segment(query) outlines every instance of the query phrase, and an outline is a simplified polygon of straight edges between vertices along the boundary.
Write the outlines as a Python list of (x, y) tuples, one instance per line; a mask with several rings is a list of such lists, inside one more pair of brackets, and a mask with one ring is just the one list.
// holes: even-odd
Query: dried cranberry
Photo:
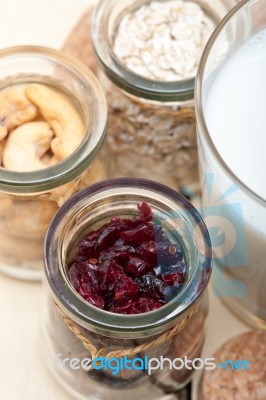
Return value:
[(95, 273), (94, 270), (96, 267), (87, 262), (83, 262), (79, 264), (78, 263), (74, 263), (69, 270), (69, 278), (71, 283), (77, 291), (76, 287), (81, 285), (80, 284), (80, 283), (89, 282), (93, 285), (99, 286), (98, 285), (98, 281)]
[(162, 281), (169, 285), (176, 285), (182, 282), (183, 276), (181, 274), (177, 273), (174, 273), (170, 274), (166, 274), (162, 276)]
[(79, 267), (78, 264), (74, 263), (71, 268), (70, 268), (68, 273), (69, 279), (71, 284), (75, 290), (79, 291), (80, 287), (80, 276), (78, 275), (78, 271), (77, 271)]
[(87, 284), (83, 283), (79, 291), (79, 294), (86, 300), (91, 304), (99, 308), (103, 309), (105, 305), (104, 300), (90, 285), (91, 284)]
[(111, 227), (106, 227), (100, 234), (95, 245), (95, 249), (97, 255), (99, 253), (103, 250), (113, 245), (119, 237), (119, 228), (116, 226), (109, 226)]
[(113, 260), (110, 262), (106, 261), (108, 262), (103, 263), (99, 269), (98, 274), (99, 279), (100, 283), (100, 290), (103, 291), (112, 291), (116, 284), (119, 277), (124, 275), (123, 270), (123, 268), (115, 261), (117, 260)]
[(126, 299), (128, 300), (122, 300), (111, 302), (110, 303), (107, 307), (107, 310), (114, 313), (127, 314), (131, 314), (132, 300), (130, 299)]
[(183, 261), (183, 254), (181, 249), (167, 239), (161, 224), (152, 224), (152, 210), (145, 202), (138, 205), (139, 215), (132, 219), (123, 219), (119, 217), (113, 217), (110, 223), (103, 226), (96, 231), (90, 233), (80, 240), (75, 251), (76, 255), (69, 266), (68, 274), (70, 282), (74, 288), (86, 301), (95, 306), (111, 312), (125, 314), (137, 314), (155, 310), (173, 299), (180, 291), (185, 281), (186, 273), (186, 266)]
[(138, 219), (143, 222), (151, 222), (152, 220), (152, 212), (151, 208), (147, 203), (143, 202), (142, 202), (138, 204), (138, 208), (140, 212)]
[(159, 264), (168, 265), (173, 264), (183, 259), (183, 254), (181, 250), (175, 245), (171, 243), (167, 242), (162, 242), (160, 243), (156, 243), (156, 249), (158, 262)]
[(85, 238), (80, 242), (78, 250), (78, 255), (82, 256), (86, 256), (86, 258), (92, 258), (96, 256), (95, 248), (96, 240), (92, 240), (88, 238)]
[(166, 302), (167, 303), (174, 299), (174, 297), (176, 297), (181, 290), (183, 286), (184, 285), (180, 284), (176, 286), (167, 286), (164, 291), (164, 298)]
[(113, 260), (109, 265), (107, 272), (107, 280), (109, 283), (113, 283), (115, 284), (119, 278), (123, 276), (123, 269), (118, 263), (116, 260)]
[(155, 300), (148, 297), (140, 297), (139, 299), (133, 300), (132, 299), (132, 303), (131, 307), (130, 314), (136, 314), (148, 312), (160, 308), (163, 304)]
[(153, 275), (147, 274), (142, 277), (137, 281), (141, 292), (157, 300), (162, 299), (164, 298), (164, 294), (165, 286), (164, 282), (157, 278)]
[(157, 265), (157, 260), (156, 243), (153, 241), (143, 243), (140, 247), (140, 254), (143, 259), (151, 266), (153, 266), (153, 267)]
[(124, 243), (128, 245), (139, 246), (144, 242), (152, 240), (156, 239), (155, 238), (154, 233), (154, 229), (153, 225), (147, 224), (143, 224), (141, 225), (135, 229), (121, 232), (120, 235), (121, 239), (125, 242)]
[(123, 264), (127, 262), (130, 258), (130, 257), (135, 255), (136, 252), (133, 246), (126, 246), (124, 245), (118, 246), (115, 244), (114, 246), (109, 248), (108, 250), (102, 251), (98, 260), (102, 263), (106, 261), (110, 261), (114, 259), (118, 261), (119, 263)]
[(154, 269), (155, 275), (159, 277), (164, 276), (162, 275), (178, 274), (182, 277), (182, 281), (184, 279), (186, 272), (186, 265), (184, 262), (178, 261), (177, 263), (170, 265), (164, 265), (160, 264), (155, 268)]
[(141, 297), (137, 299), (138, 298), (136, 298), (119, 301), (113, 303), (109, 306), (108, 311), (116, 313), (125, 314), (136, 314), (148, 312), (159, 308), (164, 304), (162, 304), (157, 301), (147, 297)]
[(130, 278), (125, 275), (121, 277), (120, 278), (120, 279), (116, 285), (115, 288), (114, 298), (117, 300), (123, 299), (126, 297), (133, 296), (137, 294), (139, 289), (138, 290), (138, 285)]
[(139, 258), (135, 258), (131, 257), (124, 269), (125, 271), (126, 272), (134, 277), (142, 276), (145, 272), (147, 268), (147, 263), (143, 260)]

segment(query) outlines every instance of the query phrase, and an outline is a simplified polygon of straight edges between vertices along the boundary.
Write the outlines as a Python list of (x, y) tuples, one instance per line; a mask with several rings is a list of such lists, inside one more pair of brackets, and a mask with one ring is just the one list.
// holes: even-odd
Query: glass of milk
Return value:
[(222, 298), (231, 310), (244, 319), (247, 323), (261, 327), (266, 327), (266, 10), (266, 0), (243, 0), (225, 17), (212, 36), (203, 54), (196, 82), (196, 106), (198, 141), (202, 190), (202, 212), (212, 235), (215, 262), (214, 287), (216, 294)]

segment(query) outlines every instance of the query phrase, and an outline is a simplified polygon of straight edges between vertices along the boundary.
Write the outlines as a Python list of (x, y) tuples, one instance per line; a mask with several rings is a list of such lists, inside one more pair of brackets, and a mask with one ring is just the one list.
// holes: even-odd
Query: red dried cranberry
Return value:
[(86, 300), (91, 304), (99, 308), (103, 309), (105, 305), (104, 300), (90, 285), (91, 284), (87, 284), (83, 283), (79, 291), (79, 294)]
[(79, 266), (75, 262), (69, 270), (68, 274), (70, 282), (73, 287), (76, 291), (79, 291), (80, 287), (80, 277), (77, 270)]
[(155, 300), (148, 297), (140, 297), (139, 299), (133, 300), (132, 299), (132, 303), (131, 307), (130, 314), (136, 314), (148, 312), (160, 308), (163, 304)]
[(115, 243), (115, 246), (111, 247), (107, 250), (101, 252), (99, 259), (99, 263), (103, 263), (107, 261), (109, 262), (115, 259), (116, 260), (120, 263), (123, 264), (127, 263), (131, 256), (135, 256), (136, 252), (134, 248), (135, 247), (122, 245), (117, 247)]
[(162, 276), (162, 281), (169, 285), (174, 285), (174, 286), (182, 282), (183, 276), (181, 274), (177, 273), (173, 273), (171, 274), (167, 274)]
[(151, 208), (147, 203), (143, 202), (142, 202), (138, 204), (138, 208), (140, 212), (139, 216), (137, 218), (143, 222), (151, 222), (152, 220), (152, 212)]
[(143, 260), (139, 258), (134, 258), (132, 257), (124, 268), (125, 272), (133, 276), (133, 277), (137, 277), (142, 276), (145, 272), (147, 268), (147, 263)]
[(116, 284), (118, 280), (119, 279), (124, 276), (123, 269), (114, 259), (109, 265), (107, 270), (106, 281), (106, 285), (105, 289), (112, 291)]
[(130, 299), (126, 299), (128, 300), (122, 300), (110, 302), (111, 303), (107, 306), (107, 310), (114, 313), (125, 314), (131, 314), (132, 300)]
[(152, 220), (152, 210), (150, 206), (147, 203), (143, 202), (138, 204), (138, 208), (140, 212), (138, 216), (134, 219), (143, 222), (151, 222)]
[(117, 301), (113, 303), (109, 306), (108, 311), (115, 313), (126, 314), (138, 314), (147, 312), (152, 311), (161, 307), (163, 304), (156, 301), (150, 298), (142, 296), (143, 297)]
[(92, 258), (96, 256), (95, 248), (96, 240), (92, 240), (88, 238), (84, 238), (79, 244), (78, 251), (78, 255), (83, 256), (85, 256), (88, 260), (88, 258)]
[(120, 278), (120, 279), (115, 287), (115, 289), (114, 298), (117, 300), (123, 299), (126, 297), (133, 296), (137, 294), (139, 289), (138, 290), (138, 285), (130, 278), (125, 275), (121, 277)]
[(98, 273), (98, 278), (100, 282), (100, 290), (104, 292), (107, 291), (112, 291), (116, 284), (119, 277), (124, 275), (123, 270), (123, 268), (115, 261), (117, 260), (112, 260), (111, 262), (107, 261), (100, 266)]
[(138, 205), (139, 215), (132, 219), (124, 219), (117, 217), (113, 217), (110, 223), (87, 235), (79, 242), (76, 251), (76, 255), (70, 264), (68, 274), (70, 282), (74, 288), (83, 298), (93, 305), (115, 313), (130, 314), (137, 314), (151, 311), (160, 307), (174, 298), (181, 289), (186, 277), (186, 266), (183, 261), (183, 254), (180, 248), (168, 240), (160, 224), (152, 224), (152, 210), (145, 202)]
[(121, 239), (125, 242), (124, 243), (128, 245), (139, 246), (144, 242), (152, 240), (156, 239), (155, 238), (153, 225), (147, 224), (143, 224), (141, 225), (135, 229), (121, 232), (120, 235)]
[(97, 267), (87, 262), (83, 262), (79, 264), (78, 263), (74, 263), (69, 270), (69, 278), (71, 283), (76, 290), (78, 290), (77, 287), (79, 287), (81, 283), (88, 282), (89, 282), (93, 285), (94, 285), (98, 286), (98, 282), (97, 277), (94, 271), (94, 268), (98, 268)]
[(109, 226), (111, 227), (106, 227), (100, 234), (95, 245), (95, 249), (97, 255), (98, 254), (103, 250), (113, 245), (119, 237), (119, 228), (116, 226)]
[(156, 244), (154, 241), (144, 242), (140, 247), (140, 255), (148, 264), (148, 265), (153, 267), (157, 265), (157, 261)]

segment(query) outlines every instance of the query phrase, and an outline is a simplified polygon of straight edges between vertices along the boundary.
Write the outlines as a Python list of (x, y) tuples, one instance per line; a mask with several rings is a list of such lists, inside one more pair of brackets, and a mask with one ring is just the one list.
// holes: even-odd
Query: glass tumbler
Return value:
[[(193, 373), (192, 367), (187, 369), (182, 363), (185, 357), (191, 360), (199, 357), (204, 339), (204, 329), (206, 313), (206, 290), (211, 272), (211, 247), (209, 235), (205, 225), (196, 209), (182, 196), (165, 186), (149, 181), (125, 178), (107, 181), (91, 186), (72, 197), (58, 212), (48, 230), (45, 245), (45, 261), (46, 281), (44, 285), (42, 320), (44, 359), (50, 370), (75, 399), (124, 399), (126, 395), (132, 400), (143, 400), (149, 398), (159, 399), (167, 393), (173, 394), (182, 389), (191, 380)], [(117, 314), (100, 309), (86, 302), (71, 286), (67, 274), (68, 259), (77, 240), (87, 232), (93, 231), (107, 222), (114, 216), (125, 218), (136, 216), (137, 204), (144, 201), (152, 208), (154, 221), (163, 224), (164, 231), (172, 243), (179, 242), (184, 251), (188, 270), (188, 278), (182, 289), (174, 299), (157, 310), (136, 315)], [(155, 357), (164, 357), (168, 359), (162, 369), (158, 369), (150, 375), (146, 369), (137, 368), (133, 369), (122, 368), (116, 373), (107, 368), (86, 370), (85, 365), (94, 352), (98, 358), (103, 356), (108, 360), (108, 353), (114, 351), (112, 360), (117, 363), (122, 357), (117, 355), (117, 351), (125, 351), (129, 360), (138, 358), (138, 362)], [(160, 341), (151, 347), (137, 347), (149, 344), (174, 328), (178, 330), (176, 335)], [(179, 359), (176, 363), (176, 369), (169, 367), (169, 361)], [(78, 363), (79, 367), (72, 369), (73, 363)], [(174, 398), (183, 399), (177, 393)]]
[[(233, 311), (247, 323), (259, 327), (266, 327), (266, 293), (265, 289), (266, 273), (265, 257), (266, 253), (266, 200), (250, 188), (232, 171), (214, 143), (206, 121), (206, 103), (210, 89), (215, 79), (225, 64), (238, 50), (245, 43), (258, 32), (266, 27), (266, 0), (246, 0), (240, 2), (227, 16), (218, 27), (212, 36), (206, 48), (202, 58), (196, 83), (196, 96), (197, 124), (200, 167), (203, 193), (202, 202), (204, 218), (209, 228), (214, 230), (214, 234), (220, 233), (217, 244), (213, 246), (215, 271), (214, 276), (215, 292), (228, 306)], [(254, 162), (256, 157), (251, 148), (250, 158), (247, 162), (247, 169), (249, 164)], [(241, 143), (238, 148), (233, 148), (235, 157), (239, 157), (241, 150)], [(223, 118), (229, 121), (232, 116), (224, 114)], [(249, 134), (249, 138), (254, 137), (252, 128)], [(255, 102), (256, 98), (250, 98), (249, 102)], [(261, 162), (261, 168), (263, 168), (262, 159), (255, 162)], [(245, 96), (245, 91), (238, 96)]]
[[(78, 61), (62, 52), (42, 47), (28, 46), (22, 46), (6, 49), (0, 51), (0, 130), (5, 128), (5, 124), (10, 122), (12, 117), (12, 124), (16, 127), (24, 118), (27, 101), (17, 88), (33, 84), (42, 84), (65, 95), (72, 103), (84, 126), (84, 138), (80, 145), (71, 155), (55, 164), (42, 169), (22, 172), (15, 169), (16, 159), (23, 155), (27, 162), (35, 158), (35, 150), (38, 157), (38, 145), (42, 146), (42, 142), (32, 141), (33, 146), (25, 146), (26, 139), (22, 140), (16, 135), (17, 142), (12, 139), (14, 130), (10, 129), (9, 136), (0, 141), (0, 158), (2, 163), (2, 146), (4, 160), (6, 148), (13, 146), (12, 156), (13, 162), (9, 160), (9, 169), (0, 164), (0, 272), (16, 278), (32, 280), (39, 280), (43, 272), (43, 241), (48, 226), (58, 209), (70, 196), (81, 188), (100, 180), (106, 178), (105, 165), (99, 157), (99, 151), (105, 136), (107, 120), (107, 109), (105, 97), (100, 85), (92, 73)], [(61, 122), (62, 126), (61, 134), (64, 141), (65, 133), (62, 117), (50, 114), (51, 110), (52, 99), (47, 98), (43, 105), (42, 112), (50, 117), (51, 124), (59, 129)], [(71, 125), (71, 136), (67, 140), (75, 139), (77, 132), (74, 125)], [(42, 118), (39, 113), (28, 125), (37, 123)], [(56, 100), (54, 104), (58, 110), (59, 105)], [(18, 98), (11, 97), (18, 92)], [(66, 119), (71, 117), (65, 114)]]

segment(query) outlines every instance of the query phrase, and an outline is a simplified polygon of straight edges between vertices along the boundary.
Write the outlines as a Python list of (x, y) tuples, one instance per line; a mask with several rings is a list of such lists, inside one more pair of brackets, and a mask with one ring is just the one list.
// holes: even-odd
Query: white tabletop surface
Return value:
[[(41, 342), (39, 325), (40, 313), (40, 300), (41, 284), (22, 282), (0, 276), (0, 400), (65, 400), (69, 399), (46, 369), (40, 357), (39, 347)], [(0, 48), (22, 44), (35, 44), (60, 48), (71, 29), (82, 14), (91, 3), (91, 0), (2, 0), (0, 11)], [(227, 311), (217, 298), (211, 294), (210, 311), (208, 320), (207, 335), (204, 352), (211, 355), (218, 346), (228, 338), (249, 329)]]

